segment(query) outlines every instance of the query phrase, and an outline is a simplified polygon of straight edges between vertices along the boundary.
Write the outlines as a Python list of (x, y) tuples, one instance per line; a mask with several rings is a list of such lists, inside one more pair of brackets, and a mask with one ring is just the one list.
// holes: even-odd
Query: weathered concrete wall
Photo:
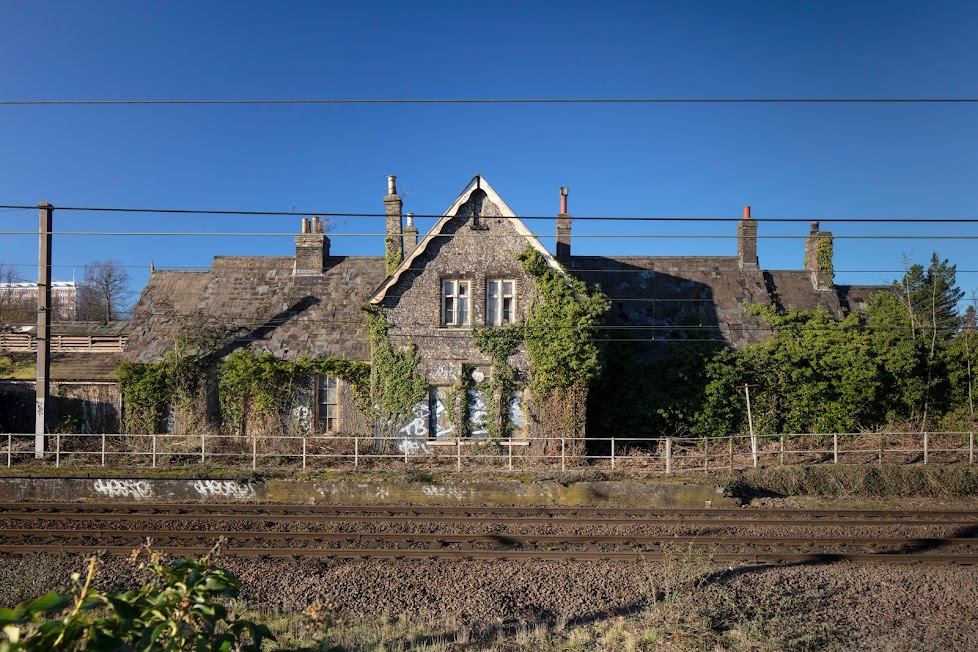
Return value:
[(425, 504), (438, 505), (526, 505), (561, 506), (670, 507), (736, 507), (735, 499), (727, 498), (715, 486), (672, 483), (607, 482), (579, 482), (566, 485), (555, 482), (486, 481), (450, 483), (431, 483), (398, 481), (304, 480), (273, 479), (260, 482), (252, 482), (229, 479), (157, 478), (103, 478), (92, 476), (63, 478), (8, 477), (0, 479), (0, 500), (9, 502), (26, 501), (141, 502), (248, 502), (341, 505)]

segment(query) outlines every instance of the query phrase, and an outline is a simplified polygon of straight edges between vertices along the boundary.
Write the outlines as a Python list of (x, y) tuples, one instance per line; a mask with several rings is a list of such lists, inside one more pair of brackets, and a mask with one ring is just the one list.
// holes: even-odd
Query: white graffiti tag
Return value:
[(141, 500), (153, 497), (152, 487), (148, 482), (141, 480), (98, 479), (94, 481), (93, 488), (98, 494), (112, 498), (126, 497)]
[(255, 496), (255, 490), (250, 484), (237, 482), (232, 480), (221, 481), (215, 480), (198, 480), (193, 483), (193, 488), (199, 496), (206, 498), (217, 497), (240, 499), (247, 499)]

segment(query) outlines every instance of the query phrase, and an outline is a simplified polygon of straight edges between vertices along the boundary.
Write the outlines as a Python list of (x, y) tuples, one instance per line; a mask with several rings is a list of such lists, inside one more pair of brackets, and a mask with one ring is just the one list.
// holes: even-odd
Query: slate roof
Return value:
[(566, 264), (573, 273), (586, 282), (598, 285), (612, 301), (608, 319), (609, 325), (622, 327), (620, 331), (612, 330), (608, 333), (611, 338), (625, 337), (666, 341), (679, 338), (692, 339), (723, 339), (734, 347), (764, 341), (770, 334), (762, 319), (748, 316), (743, 303), (771, 303), (761, 271), (755, 268), (742, 268), (736, 256), (684, 257), (615, 257), (573, 256)]
[(133, 325), (124, 357), (133, 362), (156, 362), (172, 347), (176, 333), (189, 329), (203, 329), (218, 337), (219, 355), (223, 356), (245, 346), (289, 360), (320, 355), (366, 361), (369, 357), (363, 308), (372, 292), (385, 278), (384, 257), (329, 256), (323, 275), (294, 276), (294, 257), (215, 257), (209, 271), (154, 271), (134, 310)]

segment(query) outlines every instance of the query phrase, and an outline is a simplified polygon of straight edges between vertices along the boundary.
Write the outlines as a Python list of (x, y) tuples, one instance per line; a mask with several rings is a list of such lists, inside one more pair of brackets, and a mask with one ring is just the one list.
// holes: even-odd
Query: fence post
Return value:
[(8, 433), (8, 461), (7, 465), (10, 469), (12, 462), (12, 433)]
[(707, 472), (709, 471), (709, 436), (704, 436), (705, 448), (705, 452), (704, 471)]
[(729, 468), (732, 473), (734, 466), (733, 457), (734, 439), (732, 431), (729, 436)]
[(884, 445), (884, 434), (880, 432), (879, 439), (878, 465), (883, 465)]
[[(974, 463), (974, 432), (969, 432), (969, 465)], [(9, 465), (9, 459), (8, 461), (8, 467)]]
[(513, 470), (513, 442), (512, 438), (509, 438), (508, 443), (508, 466), (509, 470)]
[(252, 438), (253, 440), (253, 470), (256, 470), (257, 466), (257, 436), (255, 433)]
[(561, 436), (561, 470), (564, 471), (565, 469), (565, 438)]
[(306, 438), (304, 435), (302, 438), (302, 466), (303, 470), (306, 470), (307, 462), (307, 443)]
[(205, 452), (205, 438), (206, 436), (203, 432), (201, 435), (201, 463), (202, 465), (206, 463)]
[(613, 436), (611, 439), (611, 470), (615, 470), (615, 440)]
[(101, 438), (101, 466), (105, 468), (106, 446), (106, 437), (105, 433), (102, 433)]
[(838, 434), (834, 432), (833, 437), (833, 452), (834, 464), (838, 464)]
[(456, 466), (458, 472), (461, 468), (461, 438), (457, 436), (456, 441), (456, 449), (457, 447), (456, 456)]
[(60, 433), (56, 435), (56, 468), (59, 468), (60, 464)]
[(671, 473), (672, 459), (672, 437), (666, 437), (665, 441), (666, 445), (665, 449), (666, 467), (666, 474)]
[(152, 433), (152, 458), (151, 462), (152, 468), (156, 468), (157, 443), (156, 433)]
[(923, 461), (925, 465), (928, 463), (928, 433), (924, 431), (923, 438)]
[(786, 452), (785, 449), (785, 436), (781, 434), (780, 439), (780, 464), (783, 466), (785, 463)]
[(355, 468), (358, 468), (359, 464), (359, 436), (355, 436), (355, 450), (354, 454)]

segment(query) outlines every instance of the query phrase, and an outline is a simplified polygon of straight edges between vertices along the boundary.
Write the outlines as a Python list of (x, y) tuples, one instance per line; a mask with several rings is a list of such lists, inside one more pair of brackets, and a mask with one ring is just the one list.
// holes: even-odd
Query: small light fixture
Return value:
[(472, 378), (474, 382), (478, 384), (483, 382), (485, 379), (485, 374), (480, 370), (476, 369), (472, 374)]

